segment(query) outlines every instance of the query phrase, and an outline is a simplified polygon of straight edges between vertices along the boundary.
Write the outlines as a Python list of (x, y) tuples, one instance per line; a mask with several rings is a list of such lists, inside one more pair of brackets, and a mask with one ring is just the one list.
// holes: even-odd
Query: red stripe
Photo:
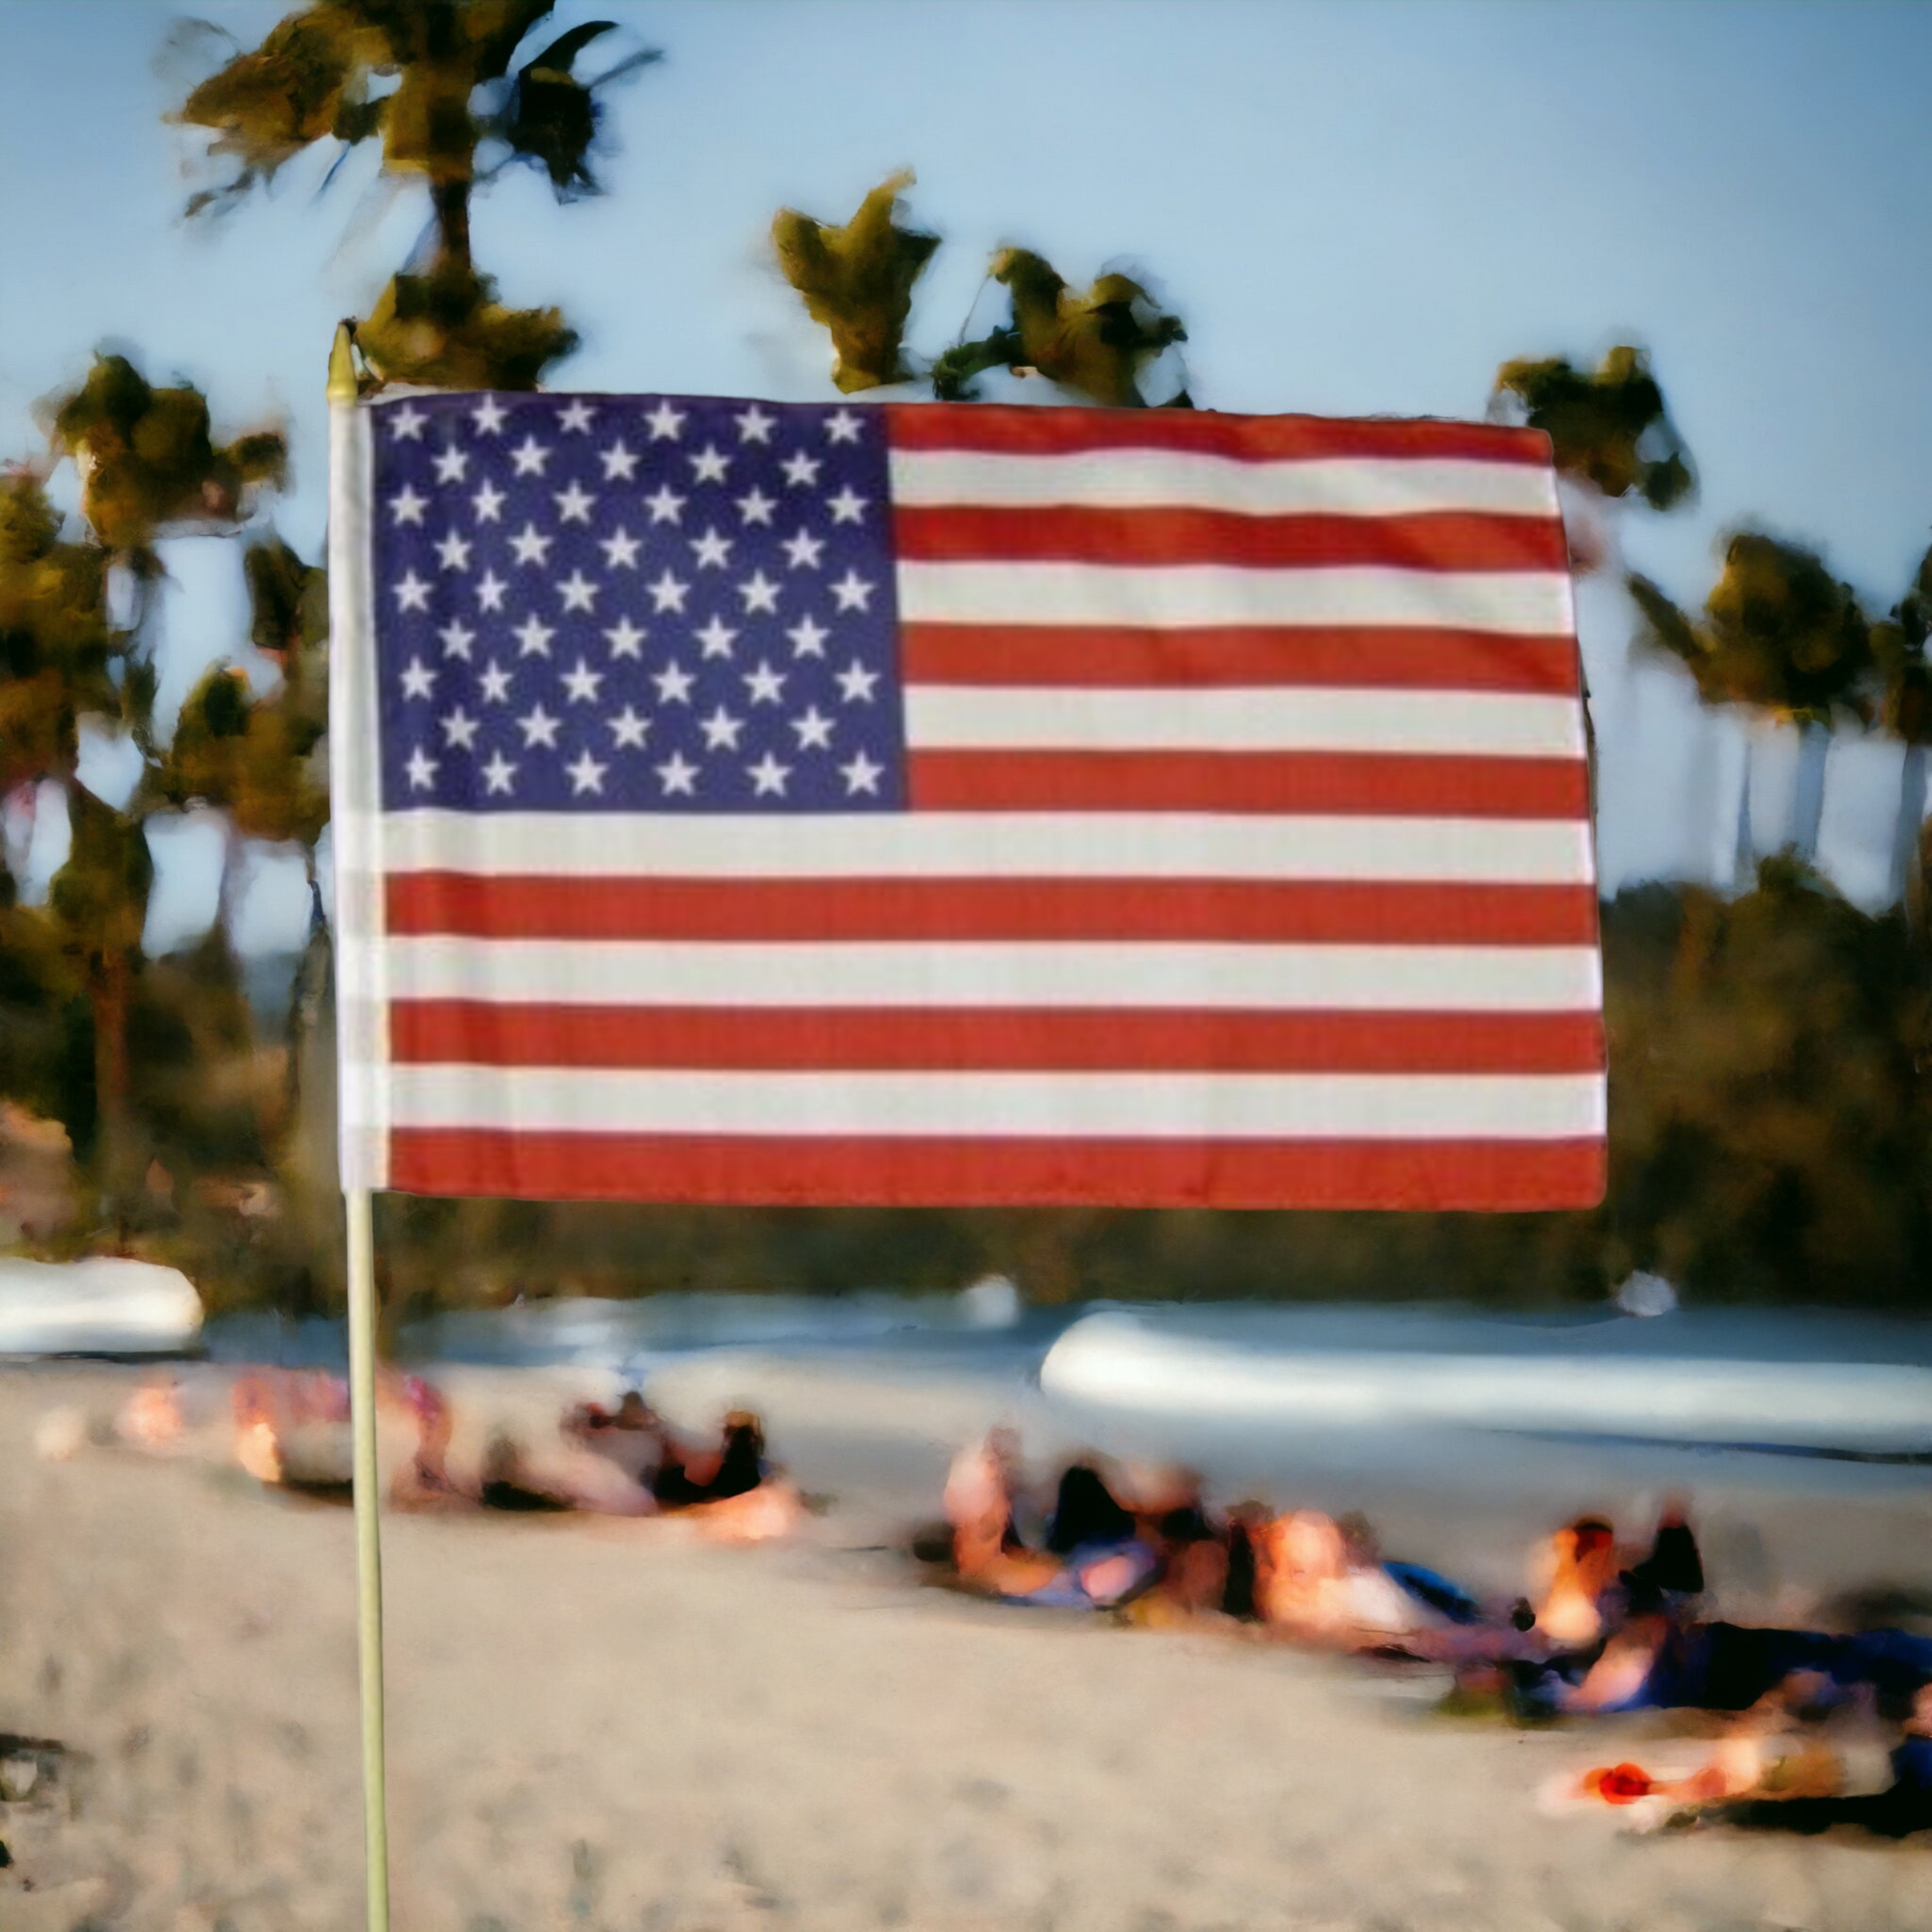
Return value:
[(907, 684), (1179, 689), (1264, 686), (1427, 689), (1575, 695), (1578, 689), (1577, 649), (1572, 637), (1504, 637), (1490, 633), (1402, 627), (1210, 627), (1168, 630), (1115, 627), (1009, 626), (914, 622), (900, 626), (901, 667)]
[(1587, 766), (1583, 759), (1457, 755), (1308, 753), (1075, 752), (999, 752), (917, 750), (908, 754), (908, 792), (914, 810), (1212, 811), (1265, 814), (1323, 814), (1580, 820), (1588, 815)]
[(396, 1063), (531, 1067), (678, 1068), (785, 1071), (1307, 1072), (1444, 1074), (1549, 1074), (1601, 1072), (1605, 1060), (1603, 1025), (1595, 1013), (1547, 1013), (928, 1009), (578, 1007), (453, 1000), (398, 1001), (390, 1009), (391, 1052)]
[(902, 561), (1061, 562), (1149, 567), (1205, 565), (1281, 569), (1377, 566), (1427, 572), (1561, 572), (1569, 567), (1565, 533), (1560, 519), (1460, 512), (1378, 516), (1313, 514), (1264, 516), (1190, 507), (998, 507), (962, 504), (931, 507), (894, 505), (895, 551)]
[(1474, 460), (1548, 468), (1551, 444), (1540, 430), (1433, 420), (1329, 419), (1306, 416), (1254, 416), (1180, 411), (1129, 411), (990, 405), (886, 404), (885, 409), (890, 445), (912, 450), (959, 450), (1005, 454), (1054, 454), (1138, 448), (1188, 451), (1248, 461), (1339, 458)]
[(1596, 896), (1588, 885), (1181, 879), (706, 879), (619, 876), (593, 878), (427, 871), (391, 874), (385, 881), (385, 920), (391, 936), (446, 934), (484, 939), (756, 941), (1202, 941), (1319, 944), (1595, 946), (1598, 935)]
[(727, 1205), (985, 1206), (1053, 1205), (1519, 1211), (1595, 1208), (1605, 1196), (1605, 1151), (1601, 1140), (1435, 1142), (1224, 1142), (1211, 1145), (1132, 1141), (758, 1138), (567, 1133), (514, 1134), (481, 1129), (401, 1129), (391, 1134), (388, 1186), (404, 1192), (551, 1199), (614, 1199)]

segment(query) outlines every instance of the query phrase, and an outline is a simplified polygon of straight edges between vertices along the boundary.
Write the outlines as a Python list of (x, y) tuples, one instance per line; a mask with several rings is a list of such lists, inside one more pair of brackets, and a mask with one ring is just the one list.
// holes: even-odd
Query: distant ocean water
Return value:
[[(638, 1382), (706, 1356), (743, 1357), (890, 1382), (942, 1373), (991, 1387), (1026, 1387), (1069, 1410), (1141, 1417), (1159, 1429), (1236, 1427), (1247, 1432), (1473, 1431), (1571, 1439), (1719, 1447), (1894, 1462), (1932, 1458), (1932, 1320), (1811, 1310), (1691, 1309), (1645, 1320), (1595, 1309), (1521, 1315), (1444, 1305), (1087, 1305), (1029, 1311), (1001, 1284), (963, 1295), (660, 1295), (630, 1301), (572, 1299), (449, 1314), (403, 1331), (398, 1353), (418, 1364), (594, 1368)], [(340, 1324), (238, 1316), (210, 1322), (206, 1341), (214, 1359), (326, 1364), (344, 1359)]]

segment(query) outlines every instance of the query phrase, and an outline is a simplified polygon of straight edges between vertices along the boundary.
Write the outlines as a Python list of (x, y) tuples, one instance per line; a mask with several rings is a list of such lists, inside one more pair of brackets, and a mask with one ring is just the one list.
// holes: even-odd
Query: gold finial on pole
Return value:
[(355, 331), (353, 323), (345, 320), (338, 325), (330, 353), (327, 392), (330, 405), (353, 404), (357, 400), (359, 392), (353, 349)]

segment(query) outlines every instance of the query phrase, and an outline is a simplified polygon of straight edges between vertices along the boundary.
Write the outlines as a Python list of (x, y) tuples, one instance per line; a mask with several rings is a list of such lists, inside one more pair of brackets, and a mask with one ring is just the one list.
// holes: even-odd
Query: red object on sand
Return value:
[(1629, 1804), (1648, 1796), (1656, 1787), (1654, 1781), (1638, 1767), (1630, 1763), (1624, 1763), (1592, 1775), (1598, 1794), (1610, 1804)]

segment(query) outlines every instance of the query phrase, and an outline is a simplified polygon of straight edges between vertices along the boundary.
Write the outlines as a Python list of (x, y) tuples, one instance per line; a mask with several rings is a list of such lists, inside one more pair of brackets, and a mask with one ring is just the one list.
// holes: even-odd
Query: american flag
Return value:
[(701, 398), (438, 394), (337, 412), (335, 754), (347, 1182), (426, 1193), (699, 1202), (1531, 1208), (1594, 1205), (1605, 1185), (1605, 1052), (1583, 723), (1565, 539), (1546, 439), (1497, 426), (983, 406), (799, 406)]

